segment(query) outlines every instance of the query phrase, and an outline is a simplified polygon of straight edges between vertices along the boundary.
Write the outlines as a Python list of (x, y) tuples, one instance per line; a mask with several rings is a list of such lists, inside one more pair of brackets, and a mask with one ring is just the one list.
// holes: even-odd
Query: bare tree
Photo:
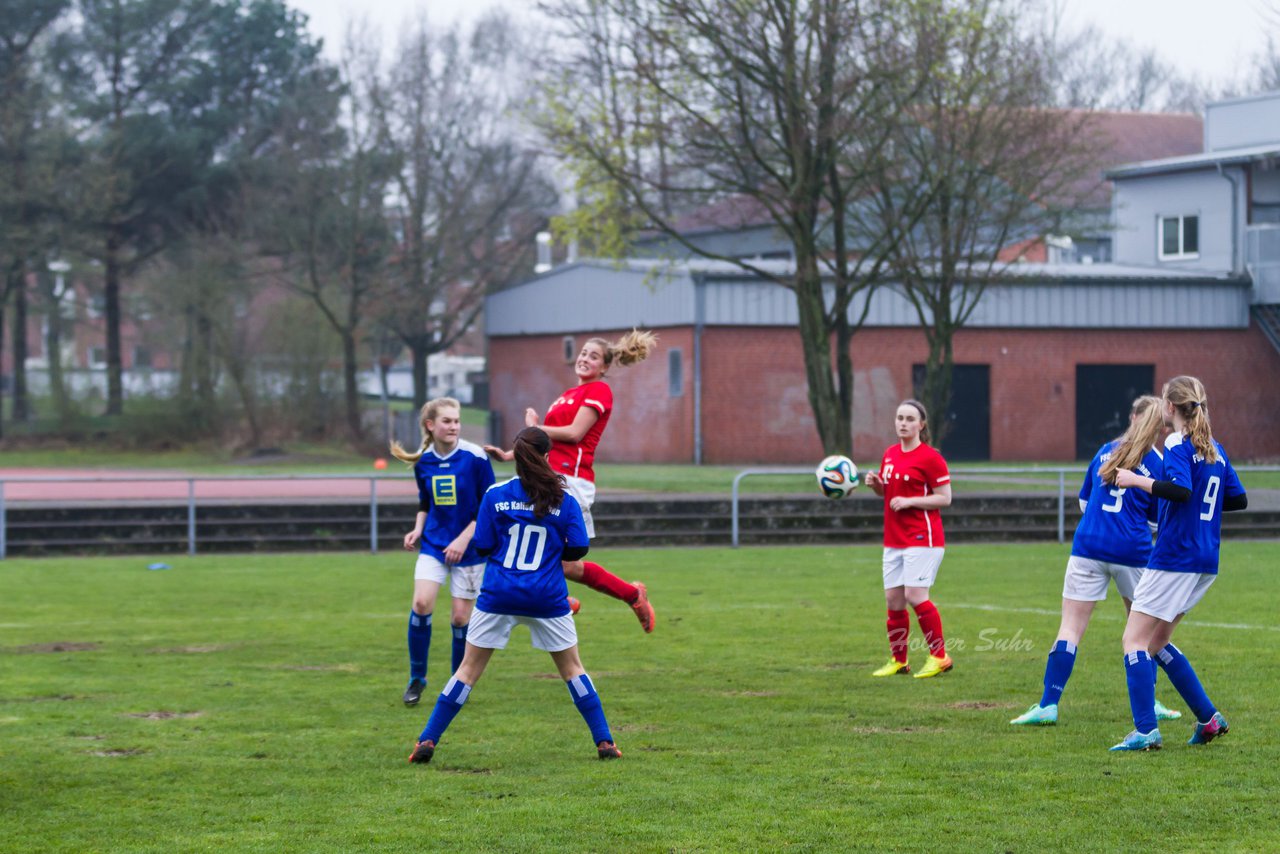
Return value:
[(468, 37), (456, 28), (435, 33), (422, 18), (407, 30), (387, 76), (370, 75), (365, 82), (374, 109), (380, 142), (394, 159), (395, 221), (401, 249), (392, 268), (380, 322), (403, 342), (411, 354), (416, 406), (427, 401), (427, 360), (432, 353), (444, 351), (468, 330), (477, 317), (488, 289), (509, 279), (517, 268), (528, 270), (534, 232), (545, 221), (536, 215), (554, 203), (554, 194), (538, 170), (535, 155), (520, 145), (511, 118), (519, 90), (509, 82), (528, 79), (522, 64), (526, 49), (508, 18), (495, 14), (478, 21)]
[(911, 109), (912, 121), (901, 124), (892, 144), (896, 155), (879, 183), (875, 201), (880, 229), (894, 233), (903, 227), (902, 207), (925, 199), (924, 214), (893, 243), (891, 267), (897, 282), (915, 310), (929, 346), (923, 386), (918, 393), (935, 418), (937, 439), (945, 437), (951, 393), (954, 336), (970, 320), (990, 284), (1006, 278), (1025, 250), (1060, 228), (1097, 184), (1095, 146), (1087, 112), (1044, 108), (1053, 82), (1035, 43), (1018, 34), (1011, 8), (1001, 0), (939, 1), (920, 4), (912, 21), (912, 50), (926, 83)]
[[(720, 3), (709, 0), (564, 0), (545, 9), (562, 27), (569, 44), (553, 63), (547, 91), (551, 107), (542, 128), (577, 177), (582, 207), (567, 223), (572, 234), (597, 249), (621, 251), (637, 226), (654, 229), (698, 255), (728, 262), (791, 291), (796, 299), (809, 400), (824, 450), (849, 452), (852, 443), (853, 375), (849, 344), (884, 270), (888, 249), (899, 233), (863, 229), (857, 202), (873, 190), (873, 176), (882, 174), (887, 140), (921, 82), (898, 37), (903, 15), (912, 4), (893, 0), (777, 0), (767, 3)], [(686, 239), (679, 213), (714, 202), (743, 224), (769, 223), (791, 244), (794, 264), (790, 269), (716, 254)], [(901, 209), (908, 222), (920, 212), (917, 198)]]

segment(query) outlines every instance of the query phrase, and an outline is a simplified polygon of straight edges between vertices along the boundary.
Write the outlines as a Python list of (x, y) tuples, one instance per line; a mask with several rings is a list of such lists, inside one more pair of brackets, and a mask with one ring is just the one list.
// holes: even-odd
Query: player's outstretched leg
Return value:
[(1226, 719), (1222, 716), (1207, 695), (1188, 659), (1174, 644), (1169, 643), (1156, 653), (1155, 659), (1195, 716), (1197, 723), (1194, 733), (1188, 743), (1194, 745), (1205, 744), (1228, 731)]
[(1010, 721), (1014, 725), (1028, 725), (1039, 726), (1056, 724), (1058, 717), (1058, 703), (1069, 679), (1076, 659), (1077, 645), (1067, 640), (1059, 638), (1047, 657), (1041, 700), (1026, 712)]
[(1150, 658), (1144, 650), (1130, 650), (1124, 654), (1125, 673), (1132, 715), (1135, 727), (1121, 742), (1112, 747), (1111, 751), (1143, 751), (1160, 749), (1162, 742), (1154, 709), (1154, 684), (1151, 678)]
[(638, 582), (628, 583), (596, 563), (583, 561), (580, 581), (588, 587), (625, 602), (632, 608), (646, 633), (652, 633), (657, 617), (648, 599), (645, 584)]
[(907, 660), (910, 621), (908, 610), (887, 608), (886, 628), (891, 652), (891, 657), (887, 663), (873, 672), (873, 677), (882, 677), (896, 675), (906, 675), (911, 673)]
[(929, 647), (929, 656), (923, 668), (913, 676), (918, 679), (935, 677), (953, 668), (953, 661), (946, 652), (941, 618), (936, 608), (931, 601), (927, 600), (913, 606), (922, 633)]

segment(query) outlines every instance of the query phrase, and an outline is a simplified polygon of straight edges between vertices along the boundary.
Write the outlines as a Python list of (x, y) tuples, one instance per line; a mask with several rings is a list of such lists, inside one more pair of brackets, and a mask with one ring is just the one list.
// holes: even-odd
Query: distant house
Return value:
[[(1044, 263), (1022, 263), (1015, 275), (989, 289), (976, 315), (955, 339), (955, 404), (946, 416), (953, 426), (945, 450), (953, 459), (1068, 460), (1089, 456), (1099, 442), (1122, 431), (1130, 399), (1180, 372), (1204, 378), (1212, 396), (1215, 430), (1238, 458), (1280, 458), (1280, 430), (1258, 428), (1280, 422), (1280, 339), (1271, 337), (1280, 297), (1275, 288), (1280, 245), (1272, 226), (1280, 217), (1280, 173), (1271, 169), (1280, 150), (1279, 93), (1210, 105), (1205, 117), (1100, 113), (1095, 127), (1114, 143), (1100, 169), (1111, 184), (1096, 191), (1094, 227), (1069, 243), (1044, 235)], [(611, 337), (636, 324), (659, 331), (664, 347), (647, 363), (614, 372), (615, 411), (600, 458), (618, 461), (792, 464), (813, 461), (822, 453), (809, 409), (792, 294), (724, 262), (653, 260), (674, 253), (672, 242), (657, 238), (638, 244), (633, 257), (619, 264), (586, 260), (560, 267), (489, 298), (485, 309), (491, 393), (502, 439), (514, 433), (526, 405), (542, 410), (573, 380), (571, 354), (593, 333)], [(891, 440), (892, 413), (898, 401), (911, 394), (926, 353), (924, 337), (903, 297), (890, 288), (878, 291), (851, 349), (855, 368), (854, 454), (870, 460)], [(725, 255), (787, 265), (790, 248), (747, 206), (728, 199), (689, 218), (685, 238)]]

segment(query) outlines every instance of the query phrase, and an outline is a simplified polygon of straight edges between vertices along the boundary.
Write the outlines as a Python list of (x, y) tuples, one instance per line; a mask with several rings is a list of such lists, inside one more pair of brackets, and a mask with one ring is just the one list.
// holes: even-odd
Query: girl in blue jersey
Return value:
[[(1093, 457), (1083, 480), (1079, 498), (1083, 515), (1075, 533), (1064, 580), (1060, 629), (1055, 643), (1047, 658), (1041, 700), (1009, 723), (1016, 725), (1052, 725), (1057, 722), (1059, 702), (1072, 671), (1078, 646), (1097, 602), (1105, 600), (1110, 582), (1114, 582), (1128, 611), (1136, 588), (1152, 549), (1151, 529), (1156, 521), (1156, 501), (1147, 493), (1139, 490), (1129, 491), (1110, 485), (1119, 469), (1132, 469), (1152, 478), (1161, 477), (1162, 459), (1155, 447), (1163, 431), (1163, 407), (1161, 399), (1147, 394), (1133, 401), (1127, 431), (1119, 438), (1104, 444)], [(1157, 717), (1174, 720), (1182, 715), (1156, 702)]]
[(456, 671), (462, 659), (471, 615), (483, 573), (483, 561), (472, 544), (476, 515), (481, 497), (496, 478), (486, 453), (477, 445), (460, 439), (460, 402), (451, 398), (437, 398), (425, 403), (420, 413), (423, 442), (417, 453), (408, 452), (396, 441), (389, 443), (392, 455), (412, 466), (419, 493), (419, 506), (413, 530), (405, 535), (403, 543), (405, 550), (419, 549), (415, 570), (414, 590), (408, 630), (410, 678), (402, 699), (407, 706), (417, 705), (426, 686), (427, 662), (432, 630), (432, 615), (440, 586), (447, 578), (451, 591), (452, 671)]
[(1205, 744), (1228, 731), (1227, 721), (1209, 699), (1186, 656), (1169, 641), (1181, 618), (1199, 602), (1218, 574), (1222, 513), (1247, 508), (1247, 496), (1221, 445), (1212, 438), (1205, 389), (1197, 378), (1181, 375), (1169, 381), (1163, 389), (1164, 414), (1174, 428), (1165, 443), (1163, 475), (1158, 479), (1125, 469), (1116, 472), (1115, 486), (1124, 489), (1140, 489), (1160, 499), (1158, 535), (1146, 568), (1136, 589), (1123, 640), (1125, 672), (1135, 729), (1111, 750), (1132, 751), (1159, 749), (1162, 743), (1155, 712), (1152, 674), (1158, 663), (1195, 715), (1197, 723), (1188, 744)]
[(576, 706), (589, 727), (600, 760), (622, 756), (615, 745), (598, 695), (579, 658), (575, 625), (571, 617), (562, 561), (580, 560), (588, 552), (589, 542), (580, 506), (547, 461), (552, 441), (542, 429), (528, 426), (517, 435), (513, 449), (517, 478), (493, 487), (482, 497), (473, 544), (487, 559), (481, 593), (472, 618), (463, 661), (438, 698), (427, 724), (408, 760), (415, 763), (429, 763), (443, 733), (460, 710), (496, 649), (504, 649), (515, 625), (529, 626), (533, 646), (549, 652)]

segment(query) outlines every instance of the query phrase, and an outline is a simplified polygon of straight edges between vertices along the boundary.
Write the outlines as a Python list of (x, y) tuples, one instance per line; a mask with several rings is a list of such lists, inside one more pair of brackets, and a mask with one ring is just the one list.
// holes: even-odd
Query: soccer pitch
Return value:
[[(1279, 845), (1280, 748), (1274, 724), (1280, 693), (1273, 650), (1280, 635), (1274, 604), (1280, 542), (1226, 543), (1221, 577), (1176, 637), (1231, 723), (1230, 735), (1203, 748), (1186, 748), (1191, 716), (1163, 725), (1166, 749), (1154, 754), (1111, 754), (1106, 749), (1131, 729), (1120, 650), (1123, 608), (1113, 589), (1086, 633), (1057, 727), (1024, 730), (1006, 722), (1039, 698), (1045, 656), (1055, 636), (1066, 545), (963, 545), (949, 547), (934, 593), (957, 666), (939, 679), (869, 678), (887, 657), (878, 547), (602, 550), (592, 556), (623, 577), (646, 580), (659, 620), (649, 637), (623, 604), (571, 584), (584, 605), (578, 619), (583, 661), (599, 690), (624, 759), (602, 763), (547, 654), (530, 649), (524, 629), (497, 655), (428, 766), (410, 766), (405, 760), (449, 671), (448, 598), (437, 606), (427, 695), (415, 710), (399, 701), (407, 676), (405, 632), (414, 558), (406, 554), (249, 555), (170, 559), (171, 570), (147, 571), (148, 558), (9, 560), (0, 565), (0, 849), (7, 851), (424, 851), (827, 851), (1268, 850)], [(1156, 694), (1173, 708), (1186, 708), (1162, 676)]]

